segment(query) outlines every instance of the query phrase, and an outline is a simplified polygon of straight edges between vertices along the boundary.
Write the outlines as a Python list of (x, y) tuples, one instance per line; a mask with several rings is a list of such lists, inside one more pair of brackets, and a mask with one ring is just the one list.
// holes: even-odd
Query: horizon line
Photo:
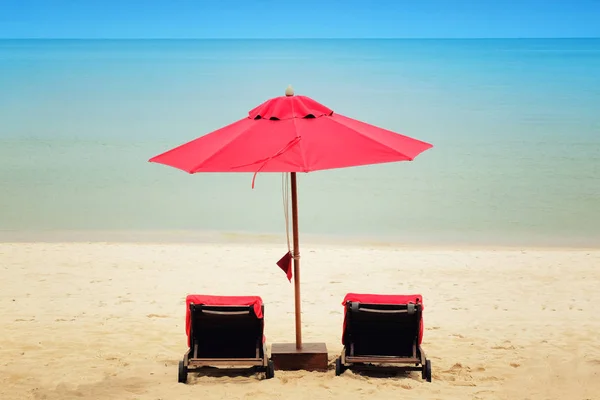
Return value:
[(253, 37), (249, 38), (223, 37), (130, 37), (0, 37), (0, 40), (86, 40), (90, 41), (95, 40), (221, 40), (225, 41), (230, 40), (546, 40), (569, 39), (600, 39), (600, 36), (566, 36), (562, 37), (292, 37), (288, 38), (284, 37)]

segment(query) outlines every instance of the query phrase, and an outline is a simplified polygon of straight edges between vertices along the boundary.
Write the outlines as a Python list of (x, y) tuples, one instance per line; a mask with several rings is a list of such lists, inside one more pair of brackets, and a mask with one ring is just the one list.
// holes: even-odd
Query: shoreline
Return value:
[[(90, 230), (86, 231), (66, 230), (6, 231), (0, 230), (0, 244), (73, 243), (90, 244), (134, 244), (147, 245), (151, 244), (170, 245), (264, 245), (281, 247), (283, 249), (287, 247), (286, 234), (188, 230), (150, 230), (144, 231)], [(600, 251), (600, 239), (590, 238), (585, 240), (580, 238), (526, 239), (495, 239), (481, 237), (477, 240), (463, 238), (452, 241), (438, 237), (433, 239), (416, 236), (411, 237), (355, 236), (304, 234), (300, 232), (300, 248), (311, 247), (342, 247), (408, 250), (418, 249), (433, 250), (493, 250), (504, 251), (517, 250), (572, 251)]]

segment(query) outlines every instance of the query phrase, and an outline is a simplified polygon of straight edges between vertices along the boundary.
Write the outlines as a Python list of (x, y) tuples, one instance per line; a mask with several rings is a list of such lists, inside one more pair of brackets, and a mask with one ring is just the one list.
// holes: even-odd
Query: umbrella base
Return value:
[(271, 347), (271, 358), (274, 364), (275, 369), (280, 370), (295, 370), (318, 371), (327, 371), (328, 365), (328, 357), (327, 348), (325, 343), (303, 343), (301, 350), (296, 348), (295, 343), (273, 343)]

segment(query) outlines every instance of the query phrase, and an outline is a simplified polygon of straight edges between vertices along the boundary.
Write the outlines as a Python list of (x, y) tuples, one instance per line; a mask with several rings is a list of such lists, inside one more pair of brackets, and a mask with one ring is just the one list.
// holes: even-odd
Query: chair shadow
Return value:
[(350, 366), (345, 367), (345, 370), (351, 371), (355, 374), (360, 376), (372, 378), (387, 378), (410, 379), (421, 378), (421, 371), (407, 370), (406, 367), (400, 366), (388, 366), (355, 364)]
[(205, 366), (203, 367), (197, 368), (188, 372), (189, 375), (196, 378), (206, 377), (215, 378), (234, 377), (255, 378), (258, 373), (259, 379), (263, 379), (262, 374), (263, 376), (264, 371), (262, 371), (260, 367), (246, 367), (242, 368), (230, 367), (224, 367), (220, 368), (218, 367)]

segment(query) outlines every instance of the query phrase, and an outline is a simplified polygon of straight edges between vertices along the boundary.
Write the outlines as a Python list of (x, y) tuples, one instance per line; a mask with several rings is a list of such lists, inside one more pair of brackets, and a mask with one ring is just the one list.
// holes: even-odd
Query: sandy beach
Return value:
[[(310, 391), (311, 398), (336, 399), (600, 399), (600, 319), (598, 282), (600, 278), (600, 250), (524, 249), (448, 249), (303, 245), (302, 254), (303, 335), (306, 341), (326, 341), (329, 351), (330, 369), (328, 373), (291, 372), (277, 371), (273, 380), (263, 380), (261, 375), (230, 376), (216, 372), (201, 377), (190, 373), (189, 385), (177, 384), (177, 364), (186, 349), (184, 322), (186, 294), (260, 295), (264, 299), (267, 343), (294, 341), (293, 287), (275, 264), (285, 247), (262, 244), (0, 243), (0, 399), (240, 399), (249, 398), (304, 399)], [(341, 350), (342, 300), (346, 292), (397, 293), (422, 293), (425, 306), (424, 348), (433, 365), (433, 383), (426, 383), (417, 372), (390, 374), (346, 371), (340, 378), (334, 375), (333, 362)]]

